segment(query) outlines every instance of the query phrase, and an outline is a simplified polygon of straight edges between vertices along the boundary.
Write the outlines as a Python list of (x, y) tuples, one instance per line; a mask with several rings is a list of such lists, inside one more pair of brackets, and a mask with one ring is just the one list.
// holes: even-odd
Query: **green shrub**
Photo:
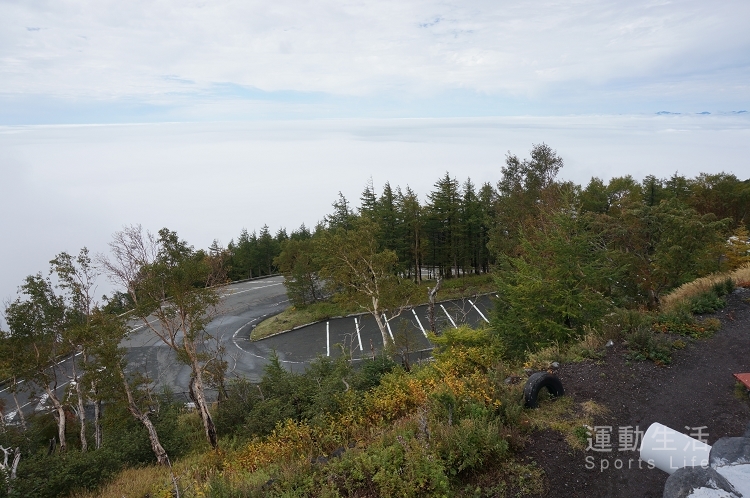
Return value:
[[(122, 465), (131, 466), (154, 463), (155, 459), (145, 427), (132, 416), (125, 406), (119, 404), (105, 405), (102, 422), (103, 434), (103, 447), (117, 454)], [(185, 415), (183, 405), (176, 400), (167, 392), (160, 401), (157, 412), (151, 414), (150, 418), (156, 429), (161, 443), (173, 461), (194, 449), (203, 449), (206, 444), (202, 426), (198, 423), (196, 414)]]
[(447, 348), (458, 346), (474, 347), (489, 346), (491, 347), (496, 345), (495, 339), (487, 328), (473, 328), (466, 325), (462, 325), (457, 328), (450, 328), (446, 329), (439, 335), (430, 335), (430, 340), (433, 344)]
[(361, 362), (358, 369), (352, 377), (351, 386), (355, 390), (364, 391), (370, 389), (378, 385), (382, 376), (392, 371), (397, 365), (390, 357), (385, 354), (380, 354), (371, 359), (366, 359)]
[(644, 329), (650, 329), (654, 321), (653, 316), (638, 310), (618, 308), (606, 316), (603, 323), (603, 333), (606, 338), (617, 340), (623, 339), (635, 332)]
[(672, 360), (672, 349), (670, 343), (663, 335), (655, 334), (650, 330), (641, 328), (635, 331), (627, 336), (628, 346), (630, 352), (627, 358), (642, 361), (647, 359), (663, 365), (670, 364)]
[(498, 422), (480, 418), (464, 418), (459, 423), (451, 425), (438, 424), (431, 430), (431, 443), (435, 445), (435, 450), (440, 457), (447, 472), (450, 476), (455, 476), (465, 471), (476, 470), (489, 463), (505, 456), (508, 451), (508, 442), (503, 438), (500, 426)]
[(426, 440), (414, 438), (412, 431), (395, 431), (363, 450), (347, 452), (340, 460), (329, 463), (328, 473), (334, 481), (341, 494), (352, 496), (362, 495), (388, 497), (397, 497), (447, 496), (449, 492), (449, 482), (441, 459), (437, 458), (431, 453)]
[(377, 383), (384, 372), (392, 369), (393, 365), (381, 357), (365, 362), (364, 372), (355, 374), (344, 356), (335, 359), (321, 357), (312, 362), (304, 373), (299, 374), (290, 372), (283, 368), (278, 358), (274, 354), (259, 384), (254, 385), (245, 380), (232, 381), (228, 390), (228, 398), (219, 405), (217, 421), (221, 423), (222, 436), (250, 439), (255, 436), (264, 436), (270, 434), (277, 424), (288, 419), (296, 421), (312, 421), (341, 410), (340, 395), (353, 385), (359, 387)]
[(733, 278), (727, 278), (723, 281), (715, 284), (712, 289), (716, 294), (716, 295), (720, 297), (731, 294), (735, 289), (735, 284)]
[(720, 320), (712, 318), (697, 321), (687, 306), (680, 306), (671, 311), (657, 315), (656, 319), (652, 327), (656, 332), (673, 333), (688, 336), (695, 338), (704, 338), (709, 336), (714, 332), (720, 328)]
[(227, 390), (228, 396), (219, 403), (216, 415), (216, 425), (220, 436), (230, 436), (235, 435), (240, 432), (250, 411), (256, 403), (261, 400), (261, 393), (257, 385), (244, 378), (238, 378), (230, 381)]
[(725, 307), (726, 303), (724, 296), (732, 293), (735, 287), (734, 281), (730, 278), (724, 280), (716, 283), (710, 289), (692, 297), (689, 300), (690, 311), (695, 314), (700, 314), (713, 313)]
[(83, 453), (71, 451), (63, 455), (36, 455), (21, 459), (18, 470), (18, 478), (14, 482), (10, 497), (33, 497), (40, 498), (65, 496), (76, 490), (91, 490), (95, 489), (122, 469), (122, 464), (118, 454), (109, 448)]
[(690, 299), (691, 313), (700, 314), (712, 313), (725, 307), (726, 303), (724, 299), (717, 294), (716, 289), (698, 295)]
[(584, 327), (598, 328), (602, 320), (615, 306), (610, 291), (613, 279), (617, 279), (621, 269), (612, 267), (605, 251), (591, 249), (602, 247), (598, 231), (593, 229), (586, 218), (574, 215), (572, 210), (561, 210), (549, 213), (545, 223), (521, 232), (517, 257), (506, 256), (500, 258), (496, 279), (499, 297), (492, 315), (492, 325), (504, 346), (504, 353), (508, 358), (521, 359), (529, 351), (534, 352), (556, 343), (561, 345), (575, 340), (585, 335)]

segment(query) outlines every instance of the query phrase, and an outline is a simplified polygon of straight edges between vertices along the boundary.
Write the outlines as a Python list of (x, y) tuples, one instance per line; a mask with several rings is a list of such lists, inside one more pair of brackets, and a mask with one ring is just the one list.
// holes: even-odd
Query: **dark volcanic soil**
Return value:
[(652, 422), (659, 422), (680, 432), (689, 433), (685, 428), (707, 426), (709, 445), (724, 436), (742, 436), (750, 420), (750, 400), (737, 397), (733, 373), (750, 371), (750, 289), (739, 289), (728, 298), (727, 307), (714, 315), (722, 321), (722, 328), (710, 339), (695, 341), (683, 350), (675, 352), (671, 366), (661, 368), (650, 362), (626, 362), (624, 346), (616, 345), (608, 349), (606, 360), (600, 365), (590, 362), (562, 365), (558, 373), (568, 396), (579, 402), (592, 400), (607, 407), (610, 413), (595, 420), (596, 425), (612, 427), (611, 441), (613, 449), (610, 453), (572, 451), (556, 432), (546, 431), (533, 434), (524, 452), (526, 458), (536, 461), (546, 471), (550, 498), (661, 497), (667, 474), (657, 469), (638, 468), (638, 451), (618, 451), (618, 427), (623, 426), (638, 426), (644, 432)]

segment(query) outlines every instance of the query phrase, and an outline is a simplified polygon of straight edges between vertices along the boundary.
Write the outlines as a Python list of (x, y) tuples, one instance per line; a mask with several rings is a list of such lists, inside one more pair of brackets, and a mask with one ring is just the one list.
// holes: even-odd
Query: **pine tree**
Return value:
[(492, 185), (488, 183), (484, 183), (479, 192), (479, 202), (481, 209), (482, 221), (480, 233), (479, 247), (480, 261), (482, 271), (487, 274), (490, 270), (490, 265), (495, 262), (489, 247), (490, 236), (490, 232), (495, 223), (497, 194)]
[(326, 216), (325, 221), (329, 228), (336, 228), (351, 229), (353, 221), (355, 217), (351, 209), (348, 201), (343, 194), (339, 192), (337, 201), (332, 204), (334, 211), (330, 215)]
[(437, 267), (440, 275), (448, 278), (454, 275), (458, 275), (459, 251), (461, 239), (460, 226), (460, 192), (457, 180), (452, 179), (447, 172), (435, 185), (435, 190), (428, 195), (429, 202), (427, 206), (428, 216), (426, 226), (428, 233), (428, 241), (431, 247), (428, 253), (432, 260), (432, 264)]
[(275, 270), (273, 262), (275, 257), (279, 255), (280, 249), (279, 242), (272, 237), (268, 226), (266, 224), (261, 228), (260, 235), (257, 240), (257, 258), (256, 263), (258, 266), (258, 276), (273, 274)]
[(410, 268), (409, 274), (413, 268), (414, 274), (414, 283), (421, 283), (421, 272), (423, 255), (424, 237), (423, 230), (422, 209), (417, 196), (407, 185), (405, 193), (399, 188), (396, 195), (396, 209), (402, 230), (403, 254), (398, 254), (400, 260)]
[(377, 206), (377, 198), (374, 189), (372, 176), (370, 177), (360, 197), (361, 204), (359, 210), (360, 216), (367, 217), (374, 220)]
[(480, 273), (481, 261), (480, 251), (482, 224), (482, 217), (481, 206), (475, 190), (475, 186), (468, 177), (463, 187), (460, 211), (461, 243), (461, 263), (464, 274), (469, 266), (475, 274)]
[(311, 238), (312, 234), (308, 228), (303, 223), (300, 227), (292, 232), (290, 236), (290, 240), (306, 240)]
[(378, 226), (378, 241), (381, 248), (390, 250), (397, 252), (400, 247), (402, 241), (399, 236), (398, 223), (398, 219), (395, 202), (395, 195), (388, 181), (384, 186), (383, 193), (376, 204), (375, 219)]
[(663, 180), (658, 179), (652, 175), (648, 175), (644, 179), (641, 185), (645, 204), (648, 206), (655, 206), (665, 197), (663, 184)]

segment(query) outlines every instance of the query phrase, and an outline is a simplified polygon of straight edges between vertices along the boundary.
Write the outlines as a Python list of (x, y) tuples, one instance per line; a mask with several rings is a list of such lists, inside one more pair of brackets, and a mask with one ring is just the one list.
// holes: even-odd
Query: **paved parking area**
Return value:
[[(382, 336), (375, 320), (369, 313), (362, 315), (343, 317), (320, 322), (253, 342), (246, 339), (238, 342), (238, 346), (246, 353), (260, 360), (270, 357), (275, 351), (282, 363), (293, 371), (300, 371), (311, 361), (320, 356), (338, 357), (345, 352), (355, 360), (371, 356), (374, 352), (381, 351), (384, 345)], [(398, 349), (414, 353), (426, 358), (433, 347), (425, 333), (429, 330), (428, 305), (422, 305), (405, 310), (395, 317), (388, 317), (389, 334), (393, 339)], [(438, 331), (464, 324), (475, 326), (487, 322), (492, 305), (491, 296), (485, 295), (477, 298), (451, 301), (440, 303), (435, 305), (436, 327)], [(251, 374), (251, 380), (255, 380)]]

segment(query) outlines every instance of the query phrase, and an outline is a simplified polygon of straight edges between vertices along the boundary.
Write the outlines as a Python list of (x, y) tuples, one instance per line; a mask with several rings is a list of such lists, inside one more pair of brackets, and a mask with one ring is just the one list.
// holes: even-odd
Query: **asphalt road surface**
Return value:
[[(237, 346), (239, 338), (248, 335), (253, 326), (267, 317), (279, 313), (289, 306), (282, 277), (278, 276), (230, 285), (221, 290), (222, 300), (218, 316), (207, 325), (206, 331), (211, 338), (223, 346), (225, 359), (228, 363), (228, 378), (235, 376), (245, 376), (255, 381), (262, 373), (265, 360), (246, 353)], [(144, 372), (158, 387), (167, 386), (176, 393), (186, 393), (190, 378), (190, 367), (179, 362), (171, 349), (167, 346), (145, 325), (133, 321), (134, 330), (123, 344), (128, 350), (127, 357), (129, 368)], [(216, 343), (206, 345), (210, 348), (215, 348)]]
[[(228, 367), (227, 378), (244, 377), (254, 382), (259, 381), (270, 356), (275, 352), (284, 366), (292, 371), (303, 371), (307, 364), (320, 356), (337, 356), (346, 351), (355, 361), (369, 356), (383, 348), (383, 340), (374, 318), (367, 314), (333, 319), (256, 341), (249, 341), (250, 333), (259, 322), (284, 310), (289, 306), (282, 277), (278, 276), (229, 285), (221, 290), (222, 300), (219, 315), (209, 323), (206, 330), (209, 336), (223, 346)], [(190, 378), (190, 368), (178, 361), (174, 352), (140, 321), (131, 321), (129, 325), (132, 331), (122, 345), (127, 348), (128, 369), (143, 372), (155, 383), (157, 388), (168, 387), (176, 394), (186, 396)], [(398, 317), (388, 316), (389, 332), (400, 350), (408, 354), (412, 363), (429, 357), (432, 347), (424, 331), (429, 329), (426, 305), (403, 311)], [(491, 303), (489, 296), (480, 296), (475, 300), (465, 299), (436, 305), (435, 312), (438, 330), (463, 323), (478, 324), (486, 320)], [(18, 401), (25, 413), (45, 409), (46, 405), (42, 389), (26, 389), (18, 393)], [(61, 361), (57, 393), (62, 397), (69, 384), (74, 358)], [(4, 385), (0, 390), (0, 397), (5, 403), (5, 420), (10, 423), (17, 422), (15, 403), (8, 387)], [(207, 347), (216, 347), (215, 342)]]

